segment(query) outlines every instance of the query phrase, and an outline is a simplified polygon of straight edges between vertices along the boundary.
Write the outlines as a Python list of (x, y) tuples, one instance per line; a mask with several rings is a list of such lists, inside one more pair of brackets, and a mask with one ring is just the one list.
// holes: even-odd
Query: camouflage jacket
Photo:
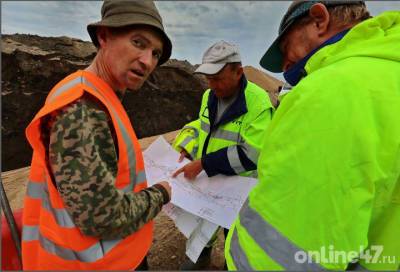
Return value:
[(90, 95), (87, 95), (55, 112), (42, 123), (42, 139), (48, 151), (48, 166), (52, 173), (54, 182), (65, 204), (67, 210), (75, 224), (85, 235), (99, 237), (105, 239), (123, 238), (136, 231), (159, 213), (163, 205), (169, 201), (169, 196), (165, 189), (160, 185), (153, 186), (136, 193), (132, 192), (125, 193), (117, 189), (114, 185), (117, 173), (118, 149), (114, 144), (115, 134), (110, 117), (102, 104)]

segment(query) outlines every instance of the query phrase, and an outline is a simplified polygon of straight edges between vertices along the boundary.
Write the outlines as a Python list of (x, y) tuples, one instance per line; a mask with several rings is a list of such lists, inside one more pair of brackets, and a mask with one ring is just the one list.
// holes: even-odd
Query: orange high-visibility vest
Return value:
[(133, 191), (137, 192), (147, 187), (144, 164), (140, 146), (127, 114), (115, 93), (107, 84), (95, 75), (85, 71), (79, 71), (62, 80), (51, 90), (44, 105), (26, 129), (26, 136), (33, 149), (33, 155), (27, 191), (24, 202), (22, 246), (23, 266), (24, 270), (100, 270), (122, 270), (135, 269), (145, 257), (151, 245), (153, 232), (153, 222), (147, 223), (138, 231), (123, 239), (106, 240), (84, 235), (75, 225), (66, 210), (61, 197), (53, 183), (45, 162), (46, 152), (40, 136), (40, 124), (43, 117), (58, 109), (80, 98), (86, 91), (103, 103), (111, 117), (116, 132), (119, 151), (118, 170), (115, 184), (116, 188), (125, 192)]

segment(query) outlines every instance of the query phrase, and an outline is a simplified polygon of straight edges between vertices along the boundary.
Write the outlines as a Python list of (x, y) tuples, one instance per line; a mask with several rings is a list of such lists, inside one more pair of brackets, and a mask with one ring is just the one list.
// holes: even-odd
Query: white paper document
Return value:
[(184, 235), (188, 239), (186, 243), (186, 254), (195, 264), (203, 249), (207, 244), (210, 240), (215, 232), (219, 226), (207, 220), (186, 211), (176, 206), (171, 203), (167, 203), (169, 204), (164, 205), (163, 210), (175, 223), (177, 227)]
[(190, 181), (184, 178), (182, 173), (177, 178), (172, 178), (172, 175), (176, 170), (190, 162), (188, 159), (178, 164), (179, 154), (167, 143), (163, 137), (160, 137), (150, 145), (144, 153), (145, 166), (146, 170), (147, 180), (150, 185), (163, 180), (169, 181), (172, 188), (172, 196), (171, 203), (189, 212), (208, 220), (217, 225), (227, 228), (231, 226), (252, 187), (256, 184), (257, 179), (238, 176), (227, 176), (219, 175), (209, 178), (204, 171), (200, 173), (194, 181)]
[(186, 211), (179, 207), (172, 204), (173, 203), (169, 203), (165, 205), (164, 204), (163, 210), (175, 223), (179, 230), (183, 233), (186, 238), (189, 238), (190, 236), (199, 224), (201, 224), (203, 219), (197, 216)]
[(219, 227), (215, 224), (210, 222), (202, 218), (201, 221), (196, 227), (188, 239), (186, 245), (186, 254), (195, 264), (203, 249)]
[(171, 202), (164, 206), (163, 210), (175, 223), (177, 227), (188, 239), (186, 245), (186, 255), (194, 262), (196, 262), (201, 252), (205, 246), (212, 237), (220, 225), (226, 228), (230, 227), (244, 202), (250, 190), (256, 183), (256, 179), (236, 176), (230, 177), (220, 175), (210, 178), (203, 172), (193, 181), (189, 181), (184, 178), (182, 173), (176, 178), (172, 178), (172, 174), (178, 169), (191, 162), (185, 158), (183, 162), (177, 163), (180, 155), (167, 143), (163, 137), (160, 137), (150, 145), (144, 153), (145, 166), (148, 184), (152, 185), (160, 181), (165, 180), (169, 182), (172, 188), (172, 197)]

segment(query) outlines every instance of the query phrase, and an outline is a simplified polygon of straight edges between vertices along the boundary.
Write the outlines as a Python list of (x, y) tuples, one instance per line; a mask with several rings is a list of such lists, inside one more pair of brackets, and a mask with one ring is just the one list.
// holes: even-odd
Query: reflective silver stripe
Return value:
[[(116, 112), (112, 105), (108, 105), (111, 109), (114, 116), (116, 117), (118, 125), (120, 128), (122, 136), (125, 142), (127, 147), (128, 163), (130, 171), (130, 182), (132, 183), (131, 188), (133, 188), (136, 184), (137, 180), (136, 179), (136, 166), (136, 159), (134, 147), (131, 139), (128, 133), (126, 128), (123, 124), (119, 116)], [(100, 95), (107, 101), (107, 100), (99, 90), (89, 81), (86, 78), (82, 77), (84, 84), (89, 86), (90, 87)]]
[(51, 206), (50, 201), (48, 194), (47, 182), (40, 183), (36, 182), (28, 181), (27, 188), (27, 195), (33, 198), (42, 200), (42, 207), (53, 214), (54, 218), (58, 225), (67, 228), (71, 228), (75, 227), (75, 226), (71, 218), (65, 209), (56, 209)]
[(49, 96), (49, 101), (53, 100), (64, 92), (68, 90), (74, 86), (82, 82), (82, 78), (80, 77), (78, 77), (74, 79), (70, 81), (69, 81), (63, 85), (59, 87), (56, 91), (53, 92), (51, 96)]
[(115, 245), (119, 243), (123, 239), (106, 240), (102, 240), (86, 249), (81, 251), (76, 251), (57, 245), (53, 242), (42, 235), (39, 230), (39, 226), (23, 226), (23, 241), (28, 242), (38, 240), (43, 248), (48, 252), (53, 254), (65, 260), (69, 260), (85, 262), (94, 262), (104, 257)]
[(183, 130), (187, 129), (191, 129), (194, 130), (194, 136), (195, 138), (199, 136), (199, 133), (198, 128), (191, 126), (185, 126), (181, 129)]
[(243, 166), (239, 158), (238, 151), (237, 152), (237, 147), (236, 145), (234, 146), (229, 146), (227, 149), (227, 155), (229, 163), (231, 167), (237, 175), (241, 173), (246, 172), (246, 170)]
[(103, 257), (104, 255), (101, 248), (97, 244), (85, 250), (81, 251), (75, 251), (65, 248), (58, 246), (48, 239), (41, 235), (39, 235), (39, 241), (41, 245), (46, 251), (55, 255), (65, 260), (72, 261), (90, 262), (94, 262), (99, 259)]
[[(89, 248), (82, 251), (75, 251), (59, 246), (55, 244), (50, 240), (40, 234), (38, 226), (24, 226), (22, 232), (22, 240), (26, 242), (38, 240), (44, 249), (66, 260), (78, 260), (84, 262), (93, 262), (98, 260), (101, 258), (121, 241), (123, 239), (105, 240), (101, 240)], [(57, 209), (57, 212), (66, 213), (66, 209)], [(58, 222), (60, 226), (71, 224), (73, 225), (72, 220), (71, 223), (67, 223), (61, 224)], [(69, 218), (68, 214), (65, 215), (64, 218)], [(42, 202), (46, 202), (49, 200), (45, 200)], [(54, 211), (53, 207), (50, 209)]]
[(202, 120), (201, 121), (201, 129), (204, 131), (208, 134), (210, 130), (210, 125), (205, 122)]
[(56, 221), (59, 226), (66, 228), (74, 228), (75, 226), (70, 216), (66, 210), (64, 209), (56, 209), (51, 206), (49, 198), (47, 196), (42, 199), (42, 207), (49, 211), (53, 214)]
[[(143, 169), (141, 172), (140, 170), (136, 176), (136, 185), (140, 184), (146, 181), (147, 180), (145, 171)], [(122, 189), (123, 192), (128, 193), (126, 192), (131, 192), (133, 189), (133, 184), (132, 182), (123, 188)]]
[(187, 152), (187, 149), (186, 148), (189, 143), (194, 140), (194, 138), (189, 136), (187, 136), (182, 142), (180, 145), (180, 147), (181, 147), (185, 149)]
[(136, 177), (136, 159), (134, 147), (131, 139), (127, 131), (122, 122), (117, 114), (114, 114), (117, 116), (117, 120), (118, 124), (121, 129), (122, 137), (123, 137), (126, 144), (127, 150), (128, 163), (130, 171), (129, 170), (130, 176), (130, 180), (132, 184), (132, 188), (134, 188), (137, 182)]
[[(239, 143), (241, 139), (241, 137), (239, 133), (221, 129), (222, 128), (220, 128), (213, 132), (212, 133), (211, 137), (235, 142)], [(201, 120), (201, 128), (204, 132), (209, 133), (210, 129), (210, 125), (205, 122)]]
[(38, 240), (39, 238), (38, 226), (32, 226), (24, 225), (22, 231), (22, 239), (24, 242), (28, 242)]
[(237, 232), (236, 228), (235, 228), (231, 238), (230, 249), (230, 253), (237, 270), (241, 270), (248, 271), (254, 270), (250, 265), (248, 261), (248, 259), (246, 255), (239, 244)]
[(44, 188), (46, 185), (46, 183), (44, 181), (39, 183), (40, 182), (33, 182), (29, 180), (27, 186), (27, 196), (37, 199), (41, 199), (43, 198)]
[(269, 256), (286, 270), (318, 271), (326, 270), (323, 267), (315, 263), (309, 263), (308, 259), (305, 263), (297, 263), (294, 257), (296, 253), (304, 251), (291, 242), (266, 221), (255, 211), (249, 206), (249, 202), (247, 199), (241, 210), (239, 216), (241, 225), (246, 229), (248, 233), (254, 240), (265, 252)]
[[(187, 151), (187, 146), (189, 143), (190, 142), (195, 140), (196, 139), (190, 136), (187, 136), (182, 142), (179, 146), (183, 148)], [(198, 147), (196, 144), (191, 151), (189, 153), (193, 160), (194, 159), (195, 159), (197, 154), (198, 148)], [(194, 137), (198, 137), (198, 134), (197, 136)]]
[(196, 159), (197, 158), (198, 146), (195, 146), (190, 154), (192, 158), (192, 159)]
[(137, 184), (139, 184), (146, 181), (147, 179), (146, 175), (145, 170), (141, 170), (143, 171), (139, 171), (136, 175)]
[(118, 117), (118, 122), (121, 128), (122, 135), (126, 144), (127, 148), (129, 171), (130, 180), (133, 188), (135, 187), (138, 181), (136, 178), (137, 178), (136, 173), (136, 157), (134, 147), (132, 141), (127, 132), (123, 126), (121, 121), (120, 121)]
[(253, 163), (257, 165), (259, 154), (259, 152), (255, 148), (250, 145), (246, 143), (245, 143), (241, 145), (243, 149), (243, 150), (246, 155)]
[(120, 242), (124, 239), (118, 238), (118, 239), (106, 240), (100, 240), (104, 253), (105, 254), (106, 254), (112, 249)]
[(239, 143), (241, 137), (239, 133), (225, 130), (219, 128), (214, 132), (212, 133), (211, 137), (225, 140), (230, 141), (237, 143)]

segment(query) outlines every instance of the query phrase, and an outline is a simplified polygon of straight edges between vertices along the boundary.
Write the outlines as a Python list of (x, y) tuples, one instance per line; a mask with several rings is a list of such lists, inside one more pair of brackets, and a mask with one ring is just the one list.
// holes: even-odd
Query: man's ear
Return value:
[(237, 70), (237, 74), (240, 78), (244, 72), (243, 68), (241, 65)]
[(107, 41), (109, 37), (109, 32), (107, 28), (106, 27), (98, 26), (96, 32), (97, 37), (99, 44), (99, 48), (101, 48), (105, 47)]
[(313, 19), (313, 24), (315, 25), (317, 32), (318, 36), (323, 36), (327, 33), (329, 29), (330, 15), (325, 5), (321, 3), (315, 3), (311, 8), (309, 12), (309, 16)]

